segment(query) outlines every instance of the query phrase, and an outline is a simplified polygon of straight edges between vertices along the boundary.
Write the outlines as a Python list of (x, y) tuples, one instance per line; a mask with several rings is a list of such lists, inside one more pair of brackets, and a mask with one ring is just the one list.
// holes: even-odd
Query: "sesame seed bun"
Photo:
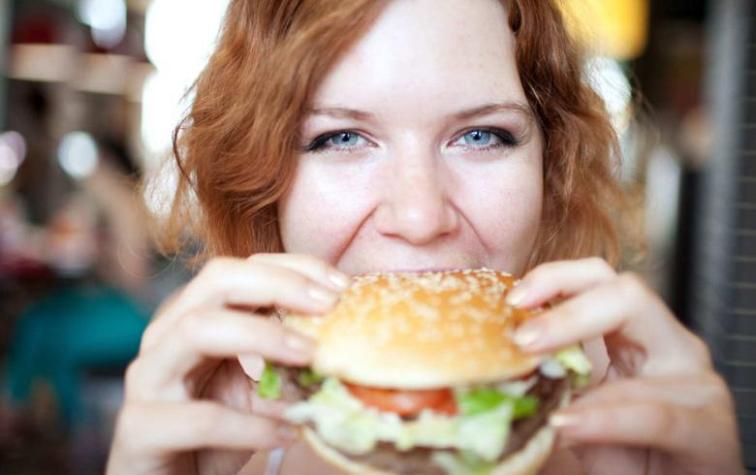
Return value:
[(343, 293), (339, 302), (331, 312), (323, 317), (301, 316), (285, 316), (284, 324), (314, 338), (318, 343), (312, 367), (319, 373), (366, 386), (408, 389), (421, 389), (500, 381), (529, 373), (539, 365), (538, 357), (522, 353), (511, 340), (514, 327), (530, 314), (505, 304), (504, 297), (517, 281), (511, 275), (488, 269), (470, 269), (415, 273), (378, 273), (355, 277), (350, 288)]

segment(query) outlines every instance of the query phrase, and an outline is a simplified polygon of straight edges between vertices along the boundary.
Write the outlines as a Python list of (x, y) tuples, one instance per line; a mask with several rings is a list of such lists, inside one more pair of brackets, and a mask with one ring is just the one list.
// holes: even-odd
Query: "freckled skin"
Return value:
[[(517, 274), (522, 272), (533, 247), (540, 220), (542, 205), (542, 144), (539, 132), (529, 113), (509, 110), (463, 119), (453, 118), (456, 113), (491, 103), (513, 102), (528, 107), (514, 58), (514, 36), (507, 26), (505, 9), (498, 0), (412, 1), (391, 2), (364, 36), (338, 62), (317, 89), (311, 107), (317, 109), (338, 107), (360, 110), (373, 115), (368, 121), (320, 114), (307, 116), (302, 129), (303, 147), (324, 133), (350, 130), (360, 135), (335, 139), (330, 142), (347, 147), (301, 153), (294, 183), (278, 207), (285, 251), (313, 254), (352, 274), (383, 270), (477, 267), (485, 266)], [(482, 138), (488, 143), (496, 137), (465, 133), (477, 127), (494, 127), (507, 130), (521, 142), (516, 146), (482, 151), (466, 144)]]

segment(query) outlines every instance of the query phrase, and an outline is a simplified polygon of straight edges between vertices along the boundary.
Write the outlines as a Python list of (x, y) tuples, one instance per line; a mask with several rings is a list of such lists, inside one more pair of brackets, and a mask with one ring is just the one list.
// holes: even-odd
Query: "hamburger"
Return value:
[(511, 275), (488, 268), (410, 273), (377, 273), (356, 277), (333, 310), (322, 318), (288, 315), (283, 318), (284, 324), (314, 338), (318, 344), (311, 368), (298, 368), (267, 365), (257, 388), (262, 397), (283, 399), (293, 403), (286, 412), (286, 419), (301, 426), (304, 438), (321, 457), (348, 473), (375, 474), (479, 475), (535, 473), (549, 456), (555, 435), (546, 422), (550, 413), (568, 402), (573, 388), (585, 383), (591, 366), (578, 347), (570, 347), (548, 356), (522, 353), (511, 339), (517, 324), (536, 314), (506, 305), (505, 296), (517, 281)]

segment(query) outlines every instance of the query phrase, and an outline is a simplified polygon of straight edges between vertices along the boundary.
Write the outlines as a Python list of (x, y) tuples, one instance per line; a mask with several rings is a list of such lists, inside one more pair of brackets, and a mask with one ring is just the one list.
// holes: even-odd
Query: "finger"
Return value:
[(633, 274), (624, 274), (618, 277), (580, 294), (525, 322), (517, 329), (514, 339), (526, 351), (541, 352), (551, 351), (570, 344), (607, 334), (618, 333), (625, 339), (638, 344), (641, 353), (645, 352), (647, 359), (660, 366), (653, 372), (665, 372), (669, 363), (676, 367), (681, 362), (700, 371), (702, 358), (696, 353), (692, 359), (688, 351), (700, 352), (692, 343), (694, 338), (674, 317), (661, 300)]
[(163, 314), (146, 329), (142, 342), (142, 348), (148, 348), (155, 345), (165, 337), (166, 329), (171, 327), (182, 315), (190, 312), (193, 308), (206, 307), (222, 307), (226, 305), (233, 305), (256, 308), (275, 305), (305, 313), (323, 313), (331, 309), (338, 299), (338, 293), (299, 273), (289, 269), (259, 262), (255, 263), (233, 258), (217, 258), (209, 263), (181, 292), (171, 304), (165, 309)]
[(259, 262), (282, 267), (298, 272), (323, 285), (332, 287), (335, 291), (343, 291), (350, 285), (350, 277), (324, 261), (313, 256), (302, 254), (274, 253), (257, 253), (247, 259), (252, 262)]
[(677, 451), (699, 446), (706, 439), (696, 435), (704, 432), (697, 424), (701, 424), (700, 411), (667, 403), (647, 401), (625, 401), (579, 408), (575, 407), (561, 410), (553, 414), (549, 419), (549, 424), (558, 429), (564, 444), (569, 445), (576, 443), (624, 445), (642, 447), (651, 447), (671, 451)]
[(338, 298), (338, 293), (307, 277), (298, 272), (275, 265), (231, 258), (220, 258), (211, 262), (203, 270), (186, 288), (174, 311), (179, 313), (195, 307), (211, 305), (240, 305), (258, 307), (278, 305), (297, 311), (309, 313), (321, 313), (331, 308)]
[[(248, 315), (228, 310), (214, 310), (206, 313), (190, 315), (180, 320), (171, 331), (172, 337), (144, 352), (131, 364), (127, 373), (127, 385), (143, 398), (152, 398), (170, 388), (180, 389), (184, 385), (187, 374), (208, 359), (228, 358), (246, 354), (253, 354), (291, 365), (303, 365), (309, 362), (315, 346), (311, 339), (292, 330), (269, 318)], [(167, 391), (174, 397), (182, 391)]]
[(219, 404), (205, 401), (187, 403), (165, 403), (133, 404), (125, 406), (119, 418), (116, 438), (120, 439), (136, 453), (142, 455), (149, 452), (169, 453), (207, 448), (242, 449), (268, 449), (287, 445), (296, 439), (296, 430), (288, 424), (265, 417), (235, 411)]
[(599, 258), (586, 258), (588, 259), (551, 262), (539, 265), (526, 275), (507, 296), (507, 303), (523, 308), (534, 308), (559, 297), (567, 297), (583, 291), (615, 277), (616, 273), (607, 262)]
[(584, 393), (572, 402), (570, 407), (576, 410), (588, 409), (604, 404), (621, 403), (637, 401), (653, 401), (668, 404), (673, 404), (693, 409), (704, 408), (713, 404), (730, 405), (729, 394), (723, 381), (714, 373), (704, 373), (693, 376), (669, 376), (623, 379), (607, 383)]
[(292, 406), (291, 402), (280, 400), (264, 399), (254, 394), (252, 396), (252, 412), (259, 415), (277, 419), (284, 419), (286, 410)]
[(603, 337), (599, 337), (580, 342), (585, 355), (591, 363), (591, 369), (588, 387), (593, 387), (605, 379), (611, 362), (607, 350), (605, 342)]

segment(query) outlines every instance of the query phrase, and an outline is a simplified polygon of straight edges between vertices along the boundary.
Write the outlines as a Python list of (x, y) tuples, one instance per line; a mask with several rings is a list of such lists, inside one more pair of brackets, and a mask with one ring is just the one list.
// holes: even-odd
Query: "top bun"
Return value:
[(538, 357), (522, 353), (512, 341), (513, 329), (530, 313), (507, 305), (503, 299), (516, 281), (511, 275), (488, 269), (469, 269), (412, 273), (380, 273), (357, 276), (331, 312), (322, 317), (291, 315), (285, 317), (284, 324), (314, 338), (318, 343), (312, 366), (317, 372), (366, 386), (408, 389), (438, 388), (464, 384), (494, 382), (527, 374), (539, 365)]

